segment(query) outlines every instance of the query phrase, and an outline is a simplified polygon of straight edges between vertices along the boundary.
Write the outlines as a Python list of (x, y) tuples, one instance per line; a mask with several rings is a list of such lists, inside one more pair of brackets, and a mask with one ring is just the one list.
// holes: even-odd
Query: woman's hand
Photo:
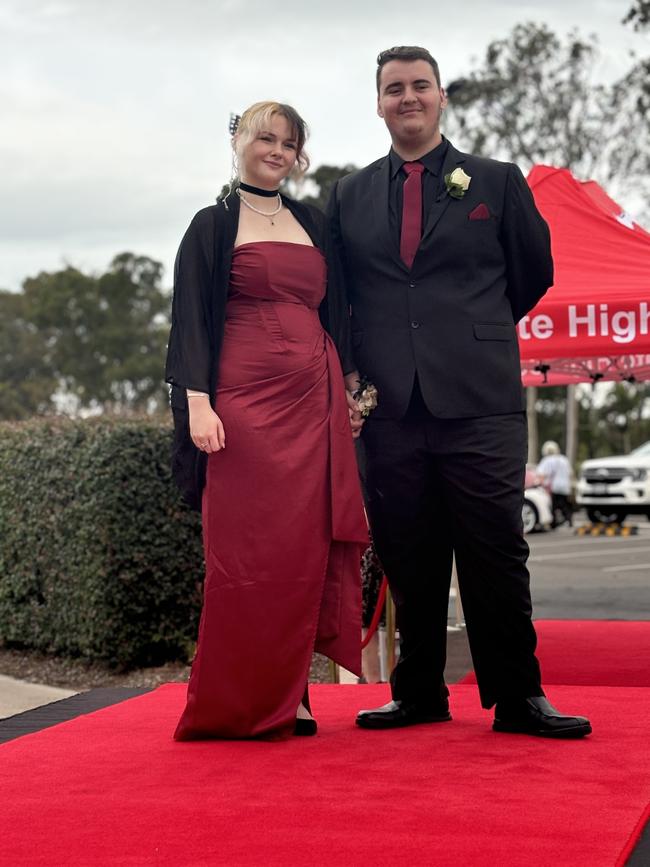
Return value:
[(225, 448), (225, 433), (223, 424), (221, 420), (211, 407), (208, 395), (194, 396), (188, 400), (190, 436), (196, 447), (209, 454)]

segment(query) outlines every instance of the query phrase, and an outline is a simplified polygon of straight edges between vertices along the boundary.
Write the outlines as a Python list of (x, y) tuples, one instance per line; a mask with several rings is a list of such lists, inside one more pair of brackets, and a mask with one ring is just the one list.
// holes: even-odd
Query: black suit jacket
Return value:
[[(207, 456), (195, 447), (190, 437), (187, 388), (208, 393), (214, 407), (218, 386), (218, 369), (223, 335), (233, 250), (238, 228), (240, 202), (235, 194), (226, 200), (202, 209), (193, 218), (181, 242), (175, 261), (171, 327), (166, 362), (165, 379), (171, 386), (170, 400), (174, 421), (174, 438), (172, 452), (172, 474), (186, 502), (200, 511)], [(327, 291), (318, 314), (338, 349), (344, 373), (352, 370), (354, 365), (350, 348), (349, 313), (338, 273), (338, 261), (331, 251), (331, 241), (324, 215), (315, 208), (282, 196), (283, 202), (303, 227), (313, 242), (325, 255), (328, 265)]]
[(517, 412), (525, 409), (515, 323), (535, 305), (553, 282), (549, 229), (540, 215), (522, 173), (515, 165), (463, 154), (450, 144), (443, 167), (443, 176), (460, 166), (472, 179), (463, 199), (452, 198), (443, 186), (424, 222), (422, 240), (410, 271), (399, 257), (399, 239), (389, 230), (389, 157), (383, 158), (337, 182), (327, 208), (332, 236), (339, 256), (352, 317), (352, 347), (357, 366), (378, 388), (379, 402), (375, 417), (402, 418), (409, 403), (416, 372), (426, 406), (436, 418), (461, 418)]

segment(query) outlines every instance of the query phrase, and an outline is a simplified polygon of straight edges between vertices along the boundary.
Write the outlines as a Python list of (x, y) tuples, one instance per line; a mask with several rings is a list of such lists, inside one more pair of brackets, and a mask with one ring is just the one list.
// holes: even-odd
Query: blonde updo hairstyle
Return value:
[(289, 177), (299, 181), (308, 170), (310, 165), (310, 160), (304, 148), (308, 134), (307, 125), (295, 109), (289, 105), (271, 101), (262, 101), (252, 105), (243, 112), (232, 141), (233, 148), (237, 163), (235, 167), (238, 176), (238, 164), (244, 150), (256, 137), (263, 129), (268, 128), (272, 117), (277, 114), (283, 116), (288, 122), (296, 141), (296, 163)]

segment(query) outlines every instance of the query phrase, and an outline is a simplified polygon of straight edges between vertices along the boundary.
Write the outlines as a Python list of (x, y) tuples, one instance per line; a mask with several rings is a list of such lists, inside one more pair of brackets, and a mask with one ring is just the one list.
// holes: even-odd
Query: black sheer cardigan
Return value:
[[(175, 261), (171, 326), (164, 379), (171, 385), (170, 400), (174, 423), (172, 454), (172, 473), (186, 503), (200, 512), (207, 456), (195, 447), (190, 438), (187, 388), (208, 393), (214, 407), (218, 386), (218, 370), (233, 249), (238, 227), (240, 201), (235, 194), (226, 200), (200, 210), (192, 220), (181, 242)], [(325, 216), (317, 209), (282, 195), (282, 200), (326, 258), (328, 269), (327, 293), (319, 309), (319, 317), (338, 349), (344, 373), (354, 370), (350, 340), (349, 312), (335, 258), (331, 252)]]

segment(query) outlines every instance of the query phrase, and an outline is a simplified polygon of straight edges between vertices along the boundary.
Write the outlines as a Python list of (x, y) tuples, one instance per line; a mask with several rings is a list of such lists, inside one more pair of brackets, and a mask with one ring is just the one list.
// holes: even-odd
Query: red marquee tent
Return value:
[(527, 178), (538, 207), (550, 227), (556, 282), (540, 302), (518, 325), (523, 381), (525, 385), (555, 384), (604, 380), (650, 380), (650, 234), (637, 224), (593, 181), (579, 182), (568, 170), (536, 165)]

